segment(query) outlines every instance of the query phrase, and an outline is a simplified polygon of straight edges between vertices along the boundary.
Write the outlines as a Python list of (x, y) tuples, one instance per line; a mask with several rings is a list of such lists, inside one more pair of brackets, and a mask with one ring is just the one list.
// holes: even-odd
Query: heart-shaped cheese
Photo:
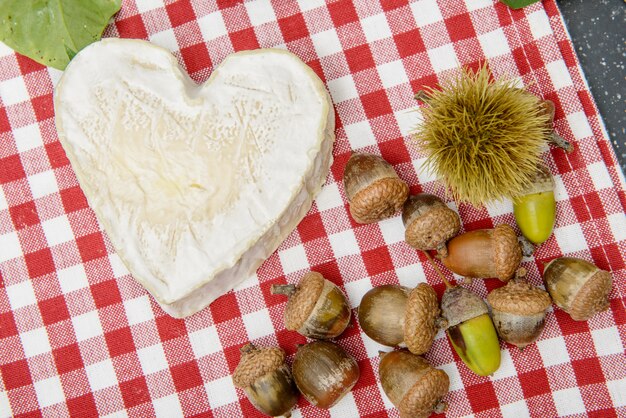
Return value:
[(219, 65), (205, 84), (198, 86), (180, 69), (175, 58), (167, 51), (146, 41), (122, 39), (106, 39), (86, 47), (71, 61), (56, 88), (54, 101), (58, 134), (90, 204), (120, 256), (134, 277), (149, 290), (168, 313), (179, 318), (193, 314), (252, 274), (302, 219), (323, 184), (331, 163), (334, 137), (334, 111), (323, 84), (313, 71), (294, 55), (283, 50), (263, 49), (232, 54)]

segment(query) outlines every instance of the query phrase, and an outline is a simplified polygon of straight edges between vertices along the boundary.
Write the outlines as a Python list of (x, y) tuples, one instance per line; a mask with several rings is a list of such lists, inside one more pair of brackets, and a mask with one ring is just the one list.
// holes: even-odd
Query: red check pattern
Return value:
[[(268, 292), (273, 283), (296, 282), (309, 268), (320, 272), (345, 290), (354, 308), (370, 287), (392, 282), (414, 287), (419, 281), (430, 281), (441, 295), (443, 287), (425, 258), (405, 245), (399, 216), (373, 225), (358, 225), (350, 218), (341, 181), (343, 169), (352, 150), (378, 153), (392, 163), (414, 192), (439, 192), (432, 177), (420, 167), (424, 158), (409, 141), (409, 132), (417, 122), (415, 91), (453, 75), (459, 65), (475, 66), (486, 59), (496, 76), (515, 76), (538, 95), (556, 102), (556, 131), (576, 145), (571, 155), (552, 148), (543, 155), (556, 178), (558, 219), (553, 236), (522, 264), (529, 270), (529, 280), (539, 285), (542, 262), (564, 255), (582, 257), (613, 273), (615, 283), (609, 310), (585, 322), (574, 322), (561, 309), (550, 310), (541, 340), (522, 351), (503, 343), (502, 368), (491, 377), (476, 377), (461, 362), (441, 332), (426, 358), (451, 376), (448, 417), (472, 416), (481, 417), (626, 417), (625, 309), (626, 197), (623, 178), (554, 0), (516, 11), (492, 0), (348, 1), (191, 1), (127, 0), (104, 35), (148, 39), (171, 50), (194, 80), (202, 83), (229, 52), (261, 47), (286, 48), (303, 58), (327, 84), (337, 112), (335, 160), (325, 186), (306, 218), (252, 278), (201, 312), (182, 321), (167, 316), (141, 286), (131, 278), (88, 205), (55, 133), (52, 94), (60, 73), (0, 47), (0, 416), (32, 417), (153, 416), (255, 417), (260, 415), (230, 380), (239, 359), (238, 348), (249, 340), (262, 345), (281, 345), (291, 356), (304, 338), (285, 329), (282, 318), (285, 300)], [(320, 411), (301, 399), (294, 417), (398, 417), (377, 381), (379, 348), (354, 324), (337, 341), (358, 360), (362, 377), (351, 393), (331, 411)], [(465, 231), (514, 221), (509, 203), (478, 209), (449, 202), (460, 213)], [(471, 285), (482, 296), (499, 284), (491, 280)]]

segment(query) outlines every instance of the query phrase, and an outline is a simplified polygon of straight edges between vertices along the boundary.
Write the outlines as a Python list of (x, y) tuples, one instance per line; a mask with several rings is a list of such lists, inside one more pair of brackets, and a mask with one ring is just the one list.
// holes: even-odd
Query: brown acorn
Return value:
[(251, 403), (262, 413), (272, 416), (280, 416), (291, 417), (291, 411), (298, 401), (298, 391), (289, 368), (285, 363), (285, 352), (279, 348), (258, 348), (249, 343), (240, 348), (241, 358), (232, 378), (235, 386), (243, 389)]
[(551, 303), (548, 293), (528, 283), (519, 277), (507, 283), (507, 285), (489, 292), (487, 299), (492, 308), (492, 318), (499, 336), (505, 341), (522, 349), (538, 339), (545, 326), (545, 314)]
[(494, 277), (504, 282), (510, 280), (520, 264), (522, 257), (522, 252), (513, 228), (506, 224), (502, 224), (493, 229), (485, 229), (470, 231), (452, 238), (448, 243), (448, 257), (441, 257), (442, 263), (453, 272), (467, 278), (490, 278)]
[(356, 361), (338, 345), (328, 341), (315, 341), (299, 347), (293, 362), (293, 374), (297, 387), (309, 402), (315, 406), (326, 409), (330, 408), (338, 402), (349, 392), (359, 379), (360, 371)]
[(433, 368), (424, 358), (402, 350), (386, 353), (380, 352), (379, 378), (384, 391), (389, 399), (399, 411), (402, 418), (418, 418), (427, 417), (432, 413), (440, 413), (446, 410), (446, 405), (441, 399), (447, 394), (449, 387), (449, 377), (443, 370)]
[(458, 234), (460, 227), (460, 219), (458, 214), (447, 206), (441, 199), (434, 195), (425, 193), (409, 196), (403, 207), (402, 217), (405, 228), (405, 240), (412, 247), (422, 251), (433, 250), (437, 250), (439, 254), (443, 257), (447, 256), (446, 242), (453, 237)]
[(608, 296), (612, 287), (612, 279), (611, 274), (582, 259), (566, 257), (562, 257), (551, 261), (545, 268), (543, 278), (547, 289), (556, 305), (568, 313), (574, 320), (583, 321), (600, 312), (606, 310), (609, 306)]
[(352, 216), (356, 222), (364, 224), (373, 223), (389, 217), (400, 210), (408, 196), (409, 188), (407, 184), (399, 178), (392, 166), (386, 161), (378, 156), (370, 154), (354, 153), (347, 162), (344, 172), (343, 182), (347, 198), (350, 204), (349, 209)]
[(271, 294), (281, 294), (289, 296), (284, 315), (285, 325), (288, 330), (296, 331), (307, 337), (321, 339), (328, 339), (337, 337), (343, 332), (349, 323), (351, 315), (351, 311), (345, 294), (335, 285), (316, 272), (307, 272), (300, 281), (298, 285), (272, 285)]
[(440, 312), (437, 296), (432, 286), (421, 282), (416, 288), (412, 289), (395, 285), (385, 285), (376, 287), (370, 290), (363, 296), (358, 311), (359, 324), (366, 335), (382, 345), (392, 346), (405, 345), (412, 352), (416, 354), (422, 354), (429, 350), (441, 323)]

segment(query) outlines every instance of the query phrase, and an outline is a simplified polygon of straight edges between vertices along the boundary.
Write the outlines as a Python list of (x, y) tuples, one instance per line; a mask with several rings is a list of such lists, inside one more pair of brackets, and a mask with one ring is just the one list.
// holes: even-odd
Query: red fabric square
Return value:
[(92, 393), (87, 393), (85, 395), (67, 400), (67, 405), (68, 411), (70, 416), (75, 417), (93, 417), (98, 416), (98, 412), (94, 397)]
[[(12, 311), (8, 311), (0, 314), (0, 339), (2, 339), (17, 335), (18, 332)], [(0, 285), (2, 281), (0, 277)]]
[(614, 409), (601, 409), (603, 410), (588, 411), (587, 413), (587, 417), (590, 418), (618, 418)]
[(390, 11), (394, 9), (408, 5), (408, 0), (381, 0), (381, 7), (382, 7), (384, 11)]
[(183, 336), (187, 334), (186, 326), (185, 325), (185, 321), (181, 319), (174, 318), (168, 315), (164, 315), (156, 319), (156, 323), (159, 334), (161, 341), (166, 341)]
[(4, 382), (4, 388), (8, 391), (23, 386), (33, 383), (32, 382), (30, 371), (26, 360), (20, 360), (9, 364), (0, 365), (0, 375)]
[(586, 321), (574, 321), (569, 314), (559, 308), (554, 307), (554, 315), (559, 325), (562, 335), (565, 336), (589, 332), (589, 327)]
[(302, 242), (306, 242), (326, 236), (326, 234), (323, 223), (321, 217), (319, 213), (312, 213), (304, 218), (297, 227), (299, 233), (301, 238)]
[(70, 317), (66, 302), (63, 296), (58, 296), (53, 298), (47, 299), (39, 302), (39, 309), (41, 313), (44, 324), (47, 325), (53, 324), (70, 318)]
[(345, 54), (348, 65), (352, 73), (354, 73), (374, 67), (375, 63), (369, 46), (365, 44), (346, 50)]
[(107, 253), (103, 237), (101, 232), (97, 232), (75, 239), (83, 262), (87, 262), (101, 257), (106, 255)]
[(233, 292), (229, 292), (219, 298), (209, 306), (213, 317), (214, 323), (219, 323), (230, 320), (237, 317), (241, 315), (235, 294)]
[(380, 90), (361, 96), (361, 100), (366, 114), (369, 119), (372, 119), (376, 117), (391, 113), (392, 111), (390, 103), (388, 98), (384, 90)]
[(211, 66), (211, 62), (206, 45), (203, 43), (184, 48), (180, 51), (187, 70), (190, 74), (210, 67)]
[(32, 59), (18, 53), (16, 53), (16, 59), (20, 69), (20, 71), (23, 75), (31, 73), (36, 71), (43, 70), (47, 67), (37, 62)]
[(464, 387), (473, 412), (476, 413), (487, 410), (497, 408), (499, 407), (495, 390), (491, 382), (488, 382)]
[(121, 296), (115, 280), (109, 280), (107, 281), (91, 285), (90, 289), (95, 303), (97, 308), (101, 308), (104, 307), (121, 302)]
[(111, 357), (115, 357), (124, 354), (135, 351), (135, 345), (133, 339), (132, 334), (129, 327), (125, 327), (120, 329), (106, 333), (105, 336), (106, 341)]
[(184, 363), (171, 367), (170, 372), (171, 372), (173, 381), (177, 391), (181, 392), (188, 389), (202, 385), (202, 379), (196, 360)]
[(450, 37), (453, 42), (458, 41), (463, 39), (474, 38), (476, 37), (476, 33), (473, 26), (473, 23), (468, 13), (463, 13), (444, 20)]
[(145, 377), (142, 376), (119, 384), (125, 408), (130, 408), (150, 401), (150, 394)]
[(54, 116), (53, 94), (47, 94), (32, 99), (31, 101), (37, 120), (38, 121), (42, 121), (50, 118)]
[(426, 50), (424, 43), (419, 30), (415, 29), (410, 31), (398, 34), (394, 36), (394, 40), (399, 53), (401, 58), (404, 58), (421, 52), (425, 52)]
[(83, 209), (88, 207), (88, 203), (86, 198), (82, 190), (79, 186), (75, 186), (67, 189), (61, 190), (60, 193), (63, 205), (66, 212), (67, 213), (73, 212), (78, 210)]
[(37, 211), (36, 205), (33, 201), (29, 201), (20, 205), (8, 208), (14, 225), (17, 231), (19, 230), (39, 223), (39, 217)]
[(570, 203), (572, 207), (574, 213), (578, 222), (581, 223), (585, 222), (591, 219), (591, 216), (588, 210), (587, 205), (583, 196), (576, 196), (570, 198)]
[(373, 250), (362, 252), (362, 257), (366, 268), (368, 272), (371, 276), (390, 271), (394, 269), (392, 261), (387, 247), (381, 247)]
[(530, 372), (518, 375), (524, 396), (527, 399), (532, 397), (550, 393), (551, 392), (546, 370), (542, 368)]
[(599, 196), (598, 192), (592, 192), (584, 196), (585, 200), (593, 218), (594, 219), (601, 219), (606, 217), (606, 213), (604, 209), (604, 206)]
[(120, 38), (147, 39), (148, 35), (145, 26), (141, 17), (141, 15), (135, 15), (125, 19), (117, 20), (115, 22)]
[(304, 19), (302, 14), (295, 14), (295, 15), (284, 18), (278, 20), (278, 23), (284, 38), (285, 42), (289, 42), (309, 36), (309, 33)]
[(171, 3), (166, 5), (166, 9), (169, 16), (172, 27), (176, 27), (195, 20), (196, 18), (195, 13), (192, 6), (190, 2), (186, 0)]
[(236, 6), (237, 5), (242, 3), (242, 1), (240, 0), (217, 0), (217, 4), (219, 9), (221, 10)]
[(388, 162), (392, 165), (396, 165), (410, 160), (411, 158), (408, 152), (404, 138), (399, 138), (384, 142), (378, 144), (381, 152), (381, 156)]
[(69, 161), (63, 148), (60, 142), (56, 141), (51, 143), (45, 144), (45, 149), (52, 168), (54, 169), (68, 165)]
[(11, 129), (10, 123), (8, 117), (8, 116), (4, 107), (0, 107), (0, 133), (9, 132)]
[(18, 154), (10, 156), (4, 158), (0, 158), (0, 184), (4, 184), (7, 183), (24, 178), (25, 174), (20, 158)]
[(352, 1), (348, 0), (340, 0), (333, 3), (328, 4), (327, 6), (332, 19), (335, 26), (338, 27), (360, 20), (358, 16)]
[(587, 358), (589, 359), (577, 360), (573, 360), (571, 364), (579, 386), (581, 386), (604, 382), (605, 378), (599, 361), (597, 358)]
[(259, 48), (259, 44), (254, 31), (253, 28), (249, 28), (240, 31), (231, 33), (229, 34), (233, 47), (235, 51), (250, 50)]
[(61, 374), (67, 373), (84, 367), (84, 365), (78, 344), (72, 344), (70, 345), (53, 350), (53, 355), (58, 372)]
[(34, 252), (27, 254), (24, 256), (30, 277), (33, 278), (41, 276), (55, 271), (55, 267), (51, 252), (49, 248), (44, 248), (44, 249)]

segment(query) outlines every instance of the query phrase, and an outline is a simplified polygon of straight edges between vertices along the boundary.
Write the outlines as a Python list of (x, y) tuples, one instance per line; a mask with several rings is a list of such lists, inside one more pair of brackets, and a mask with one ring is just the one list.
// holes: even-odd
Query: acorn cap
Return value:
[(259, 378), (277, 369), (283, 365), (285, 360), (285, 353), (282, 349), (275, 347), (264, 347), (258, 348), (249, 343), (240, 348), (241, 355), (241, 359), (232, 376), (233, 381), (236, 387), (245, 388), (251, 385)]
[[(416, 382), (407, 392), (399, 404), (398, 409), (402, 418), (415, 418), (428, 417), (433, 411), (442, 412), (438, 407), (443, 396), (447, 394), (449, 387), (449, 377), (444, 371), (430, 367), (421, 379)], [(425, 363), (427, 361), (422, 359)]]
[(579, 291), (572, 301), (570, 306), (569, 313), (574, 320), (587, 320), (592, 316), (607, 309), (609, 305), (608, 295), (612, 287), (612, 278), (610, 273), (606, 271), (598, 269), (585, 284), (581, 287)]
[(440, 199), (436, 196), (430, 194), (423, 193), (411, 196), (404, 204), (402, 216), (403, 222), (406, 228), (405, 233), (405, 239), (409, 245), (416, 249), (425, 250), (437, 249), (441, 245), (457, 234), (460, 228), (460, 219), (458, 214), (452, 210)]
[(323, 290), (325, 279), (319, 272), (308, 272), (302, 278), (296, 287), (296, 292), (290, 295), (284, 312), (285, 325), (288, 330), (297, 331), (304, 323), (308, 318), (313, 310)]
[(449, 288), (444, 292), (441, 303), (442, 316), (448, 321), (447, 327), (449, 328), (471, 319), (479, 316), (488, 312), (488, 308), (484, 301), (476, 294), (468, 289), (460, 286)]
[(424, 353), (429, 350), (432, 345), (435, 336), (438, 330), (437, 321), (441, 313), (439, 306), (437, 295), (432, 286), (425, 283), (420, 283), (416, 288), (412, 289), (408, 296), (405, 312), (404, 323), (404, 341), (408, 349), (413, 353), (419, 355)]
[(492, 238), (494, 247), (494, 260), (496, 273), (496, 277), (502, 281), (507, 281), (512, 277), (519, 266), (522, 259), (522, 252), (515, 232), (513, 228), (506, 224), (501, 224), (494, 228)]
[(551, 305), (551, 300), (548, 293), (522, 280), (511, 280), (507, 285), (494, 290), (487, 296), (487, 300), (494, 310), (519, 315), (531, 315), (543, 312)]
[(531, 182), (521, 194), (522, 196), (553, 191), (555, 187), (555, 183), (552, 175), (549, 169), (545, 164), (541, 163), (537, 168), (537, 170)]

